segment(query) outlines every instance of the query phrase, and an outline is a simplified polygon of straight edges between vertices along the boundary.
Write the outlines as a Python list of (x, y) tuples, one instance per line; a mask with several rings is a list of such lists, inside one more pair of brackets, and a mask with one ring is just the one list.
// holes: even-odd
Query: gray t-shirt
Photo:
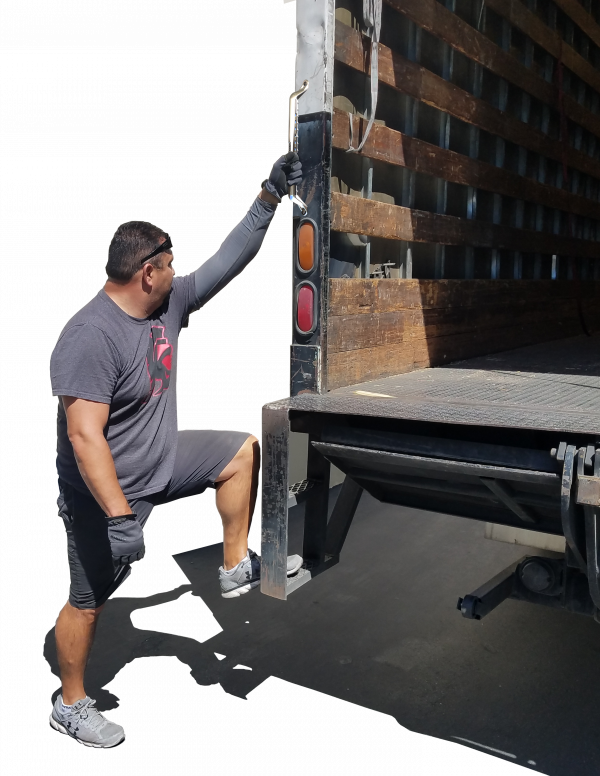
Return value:
[[(215, 255), (192, 274), (174, 278), (171, 291), (164, 304), (148, 318), (140, 319), (128, 315), (102, 290), (66, 324), (51, 356), (51, 378), (53, 395), (74, 397), (110, 404), (109, 418), (105, 433), (115, 464), (118, 480), (126, 497), (139, 497), (163, 490), (171, 479), (177, 447), (176, 373), (178, 336), (190, 313), (200, 308), (242, 270), (257, 253), (276, 208), (257, 198), (241, 223), (236, 226)], [(65, 412), (59, 399), (58, 414), (57, 467), (59, 476), (74, 487), (86, 491), (86, 486), (79, 472), (68, 436)]]

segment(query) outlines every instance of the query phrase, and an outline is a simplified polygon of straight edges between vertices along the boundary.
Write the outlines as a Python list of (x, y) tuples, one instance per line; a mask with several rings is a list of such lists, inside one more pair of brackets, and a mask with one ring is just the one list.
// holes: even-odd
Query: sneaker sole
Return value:
[(299, 557), (299, 560), (295, 566), (288, 570), (287, 571), (287, 577), (289, 577), (295, 575), (302, 568), (303, 564), (303, 558)]
[(251, 590), (255, 588), (260, 584), (260, 579), (250, 583), (239, 587), (234, 589), (227, 592), (222, 592), (222, 598), (231, 598), (238, 597), (247, 593)]
[(84, 746), (95, 748), (112, 748), (125, 741), (125, 734), (116, 742), (109, 744), (102, 744), (84, 741), (71, 734), (68, 730), (50, 715), (50, 726), (56, 731), (66, 735)]

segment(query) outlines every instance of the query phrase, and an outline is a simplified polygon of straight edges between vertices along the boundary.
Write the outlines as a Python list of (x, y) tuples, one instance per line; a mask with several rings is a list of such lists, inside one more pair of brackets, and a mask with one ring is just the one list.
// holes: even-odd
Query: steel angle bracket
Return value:
[[(579, 451), (578, 461), (577, 488), (576, 502), (582, 507), (584, 516), (586, 560), (589, 589), (590, 595), (596, 607), (600, 610), (600, 564), (599, 560), (600, 550), (600, 450), (583, 449)], [(593, 460), (593, 476), (584, 474), (586, 464), (591, 464)]]
[(561, 486), (561, 512), (562, 526), (570, 555), (576, 566), (587, 575), (590, 595), (596, 607), (600, 608), (600, 451), (591, 446), (577, 448), (573, 445), (561, 445), (564, 451), (564, 462)]

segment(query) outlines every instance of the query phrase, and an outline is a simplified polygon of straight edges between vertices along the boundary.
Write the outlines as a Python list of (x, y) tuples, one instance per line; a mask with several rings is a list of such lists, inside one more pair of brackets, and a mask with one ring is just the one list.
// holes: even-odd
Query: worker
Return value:
[[(89, 747), (106, 748), (116, 746), (126, 737), (122, 727), (104, 718), (84, 690), (84, 672), (99, 616), (106, 601), (130, 573), (130, 564), (145, 557), (143, 529), (153, 507), (214, 488), (223, 527), (224, 560), (219, 570), (220, 591), (225, 599), (240, 596), (260, 584), (260, 558), (248, 548), (247, 538), (256, 498), (260, 462), (257, 438), (239, 431), (177, 430), (176, 387), (178, 336), (192, 312), (199, 310), (247, 266), (257, 253), (277, 206), (290, 186), (301, 183), (303, 169), (296, 153), (279, 158), (246, 216), (229, 235), (216, 253), (190, 275), (175, 278), (170, 235), (148, 222), (133, 221), (120, 225), (110, 243), (106, 271), (108, 278), (102, 290), (66, 323), (51, 356), (52, 393), (58, 397), (57, 465), (59, 480), (58, 510), (66, 529), (71, 582), (69, 598), (58, 617), (55, 633), (62, 688), (50, 715), (50, 726)], [(298, 572), (303, 562), (299, 555), (288, 558), (288, 576)]]

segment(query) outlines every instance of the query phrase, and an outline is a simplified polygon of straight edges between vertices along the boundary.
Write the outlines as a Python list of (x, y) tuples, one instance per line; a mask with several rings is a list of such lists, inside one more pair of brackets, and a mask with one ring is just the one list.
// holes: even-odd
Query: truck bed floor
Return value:
[(334, 390), (324, 395), (304, 394), (285, 401), (290, 410), (371, 416), (448, 423), (534, 429), (577, 433), (600, 434), (600, 335), (569, 338), (476, 358), (441, 367), (425, 369), (366, 382)]

